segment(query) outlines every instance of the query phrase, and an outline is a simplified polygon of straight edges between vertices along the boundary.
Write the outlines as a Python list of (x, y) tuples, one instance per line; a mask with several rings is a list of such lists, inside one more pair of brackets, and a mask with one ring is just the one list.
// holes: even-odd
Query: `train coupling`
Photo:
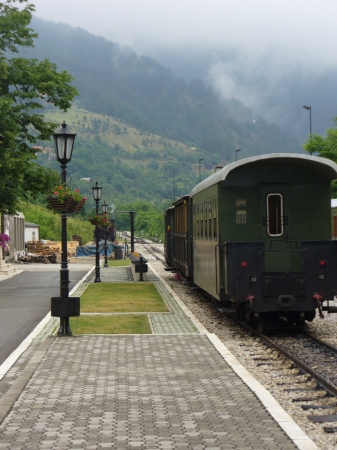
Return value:
[(251, 321), (253, 309), (253, 304), (255, 297), (252, 295), (248, 295), (246, 298), (246, 315), (246, 319), (249, 323), (250, 319)]
[[(327, 305), (324, 305), (322, 308), (323, 311), (327, 311), (329, 315), (330, 314), (333, 313), (337, 313), (337, 306), (332, 306), (328, 303), (331, 301), (327, 300), (326, 299)], [(336, 297), (334, 297), (334, 300), (336, 300)]]
[(319, 293), (314, 293), (313, 298), (316, 301), (319, 313), (319, 317), (323, 319), (324, 317), (322, 305), (322, 295), (318, 294)]

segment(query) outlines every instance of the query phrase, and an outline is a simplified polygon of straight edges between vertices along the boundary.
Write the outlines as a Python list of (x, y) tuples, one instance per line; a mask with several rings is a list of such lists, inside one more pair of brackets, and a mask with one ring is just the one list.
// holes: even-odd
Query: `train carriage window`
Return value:
[(208, 239), (208, 226), (207, 209), (207, 200), (205, 200), (204, 203), (204, 235), (205, 239)]
[(194, 203), (193, 208), (193, 238), (196, 239), (196, 206)]
[(246, 211), (244, 210), (239, 210), (237, 211), (236, 212), (236, 224), (238, 224), (243, 225), (247, 223), (246, 220)]
[(200, 223), (199, 218), (200, 220), (199, 211), (199, 203), (196, 204), (197, 214), (196, 231), (197, 235), (197, 239), (201, 238), (200, 237)]
[(208, 236), (211, 241), (212, 238), (212, 202), (210, 198), (208, 200)]
[(216, 202), (216, 198), (214, 195), (213, 200), (213, 236), (214, 240), (217, 240), (217, 215)]
[(236, 202), (236, 207), (239, 208), (245, 208), (246, 206), (246, 199), (237, 199)]
[(284, 230), (283, 215), (283, 196), (278, 193), (272, 193), (267, 195), (267, 232), (269, 236), (279, 236), (283, 235)]
[(200, 238), (203, 239), (203, 204), (204, 203), (200, 202)]

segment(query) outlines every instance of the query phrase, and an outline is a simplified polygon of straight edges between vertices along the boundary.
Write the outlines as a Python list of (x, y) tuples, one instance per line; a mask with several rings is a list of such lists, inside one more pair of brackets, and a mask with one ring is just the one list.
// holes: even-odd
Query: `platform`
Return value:
[[(143, 278), (155, 282), (171, 312), (149, 315), (154, 335), (96, 335), (59, 338), (50, 335), (53, 328), (52, 318), (0, 381), (0, 406), (3, 421), (0, 427), (0, 449), (96, 449), (100, 448), (157, 450), (162, 449), (241, 449), (266, 450), (317, 449), (316, 445), (310, 440), (263, 387), (244, 368), (214, 334), (210, 334), (194, 317), (162, 278), (151, 269)], [(101, 269), (101, 281), (129, 281), (128, 267)], [(71, 293), (77, 297), (94, 278), (93, 273)]]

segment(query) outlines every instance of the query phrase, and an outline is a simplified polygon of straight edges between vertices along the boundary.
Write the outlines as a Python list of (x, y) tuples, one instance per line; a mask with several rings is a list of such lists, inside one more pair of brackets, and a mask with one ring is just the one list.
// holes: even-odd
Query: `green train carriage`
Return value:
[[(173, 239), (174, 257), (173, 266), (217, 300), (235, 308), (242, 319), (259, 321), (263, 316), (283, 316), (292, 322), (299, 323), (314, 320), (316, 309), (334, 311), (326, 302), (333, 299), (337, 289), (337, 241), (331, 239), (331, 181), (337, 179), (337, 165), (332, 161), (318, 157), (295, 154), (269, 154), (241, 160), (230, 164), (198, 184), (184, 200), (187, 206), (189, 228), (184, 243), (191, 251), (182, 253), (180, 247), (183, 243)], [(174, 207), (175, 227), (179, 226), (178, 212), (180, 205), (179, 200)], [(186, 261), (179, 261), (179, 255), (183, 255)], [(183, 267), (189, 267), (188, 273)]]

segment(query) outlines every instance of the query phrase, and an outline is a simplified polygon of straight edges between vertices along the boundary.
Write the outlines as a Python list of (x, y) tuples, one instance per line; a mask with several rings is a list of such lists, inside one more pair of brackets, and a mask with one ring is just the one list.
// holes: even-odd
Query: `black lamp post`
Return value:
[(199, 182), (201, 182), (201, 161), (205, 160), (203, 159), (205, 158), (199, 158)]
[[(105, 227), (104, 236), (104, 259), (105, 261), (104, 268), (110, 267), (108, 266), (107, 253), (107, 230)], [(108, 210), (108, 204), (105, 203), (105, 200), (104, 203), (102, 205), (102, 210), (103, 214), (107, 214)]]
[(237, 155), (240, 150), (241, 152), (241, 149), (237, 149), (236, 152), (236, 162), (237, 160)]
[[(99, 227), (97, 223), (96, 225), (95, 231), (96, 249), (96, 269), (95, 278), (94, 282), (101, 282), (100, 275), (100, 268), (99, 247)], [(96, 203), (96, 215), (98, 215), (98, 208), (99, 208), (98, 204), (101, 198), (102, 191), (102, 187), (98, 185), (98, 184), (97, 180), (96, 183), (94, 187), (92, 187), (94, 199)]]
[(175, 177), (175, 168), (174, 166), (172, 167), (173, 171), (173, 198), (175, 202), (176, 196), (176, 192)]
[[(58, 336), (67, 336), (72, 335), (69, 323), (69, 316), (79, 315), (79, 298), (69, 299), (69, 275), (67, 255), (67, 211), (63, 210), (61, 213), (62, 235), (61, 250), (60, 288), (60, 298), (52, 298), (52, 315), (60, 318), (60, 327), (58, 331)], [(61, 170), (61, 183), (66, 183), (66, 171), (67, 163), (71, 161), (74, 144), (76, 134), (71, 133), (66, 130), (67, 125), (64, 121), (60, 130), (53, 135), (56, 157), (57, 161), (60, 162)], [(78, 315), (74, 310), (73, 306), (74, 306), (78, 299)]]
[[(173, 201), (175, 201), (176, 197), (176, 193), (175, 176), (175, 169), (174, 165), (172, 165), (172, 169), (173, 183)], [(173, 164), (176, 162), (174, 161), (168, 161), (168, 164)]]
[(311, 106), (303, 106), (304, 109), (309, 110), (309, 115), (310, 113), (309, 117), (310, 131), (310, 137), (311, 139), (312, 131), (312, 123), (311, 110)]

